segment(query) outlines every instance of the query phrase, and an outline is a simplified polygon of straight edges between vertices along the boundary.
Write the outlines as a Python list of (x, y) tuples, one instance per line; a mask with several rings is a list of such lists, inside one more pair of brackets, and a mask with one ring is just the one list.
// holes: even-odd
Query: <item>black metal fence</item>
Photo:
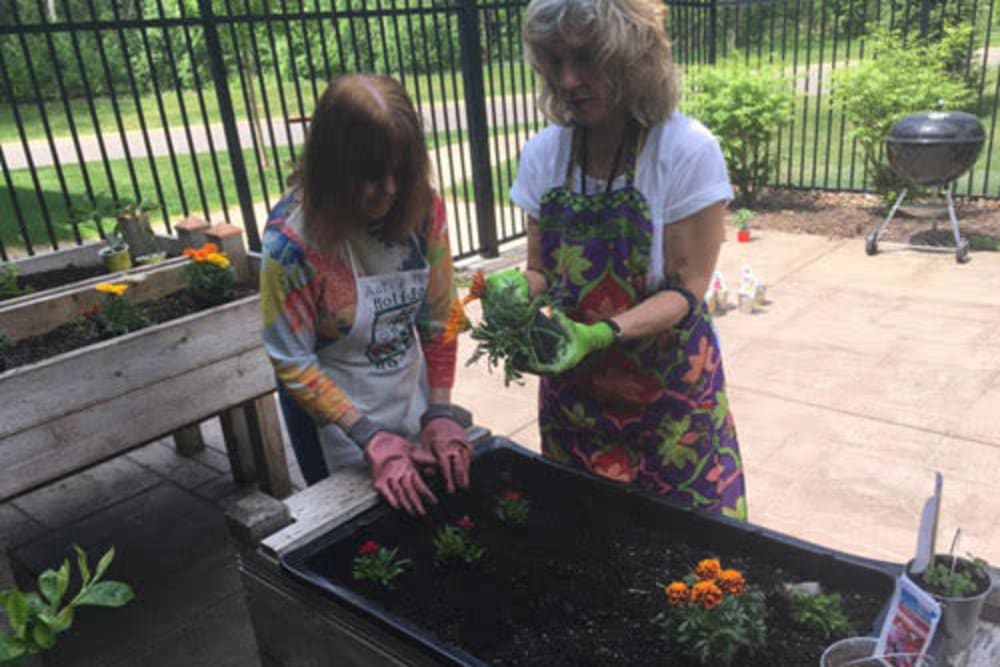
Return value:
[[(423, 113), (437, 181), (448, 208), (455, 256), (496, 253), (498, 244), (522, 235), (523, 218), (507, 204), (506, 192), (515, 174), (518, 149), (543, 122), (533, 102), (534, 77), (523, 64), (520, 37), (524, 0), (17, 0), (0, 6), (0, 259), (81, 242), (106, 230), (70, 222), (72, 207), (99, 195), (156, 201), (156, 219), (166, 230), (187, 214), (244, 224), (251, 247), (259, 247), (259, 227), (280, 193), (301, 145), (306, 119), (325, 82), (340, 72), (363, 70), (391, 73), (402, 81)], [(993, 148), (999, 80), (992, 42), (997, 41), (995, 0), (669, 0), (676, 60), (686, 69), (708, 67), (719, 59), (735, 55), (750, 63), (777, 63), (798, 79), (802, 93), (794, 122), (772, 147), (780, 162), (773, 184), (790, 187), (865, 190), (867, 185), (850, 129), (829, 90), (830, 73), (865, 57), (863, 38), (879, 25), (932, 35), (948, 21), (975, 26), (968, 47), (967, 76), (978, 84), (977, 112), (989, 128), (988, 153), (958, 189), (968, 195), (996, 196), (1000, 191), (1000, 173), (994, 174)]]

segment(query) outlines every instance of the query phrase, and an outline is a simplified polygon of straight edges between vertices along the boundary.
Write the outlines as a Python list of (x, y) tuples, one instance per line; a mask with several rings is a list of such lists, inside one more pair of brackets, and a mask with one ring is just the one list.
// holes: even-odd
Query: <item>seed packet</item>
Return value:
[(894, 667), (920, 667), (924, 664), (923, 659), (928, 649), (941, 616), (941, 607), (933, 597), (921, 589), (904, 574), (897, 579), (896, 589), (876, 647), (875, 656), (881, 656), (885, 663)]

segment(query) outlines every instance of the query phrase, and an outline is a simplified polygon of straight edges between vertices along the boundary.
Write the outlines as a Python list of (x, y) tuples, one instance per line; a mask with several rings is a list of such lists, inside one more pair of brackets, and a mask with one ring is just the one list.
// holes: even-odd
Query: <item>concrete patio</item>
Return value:
[[(992, 472), (1000, 463), (1000, 435), (994, 415), (1000, 411), (1000, 253), (974, 253), (971, 263), (957, 266), (952, 255), (887, 249), (873, 258), (865, 255), (862, 240), (832, 241), (820, 237), (757, 231), (751, 244), (725, 243), (720, 262), (734, 302), (740, 267), (747, 262), (768, 286), (769, 305), (751, 316), (734, 309), (717, 318), (733, 408), (745, 461), (751, 521), (843, 551), (893, 561), (907, 561), (915, 544), (918, 515), (938, 470), (944, 474), (944, 499), (939, 534), (942, 543), (961, 527), (962, 550), (1000, 563), (1000, 502)], [(11, 545), (17, 579), (25, 589), (44, 568), (57, 566), (77, 543), (95, 557), (113, 544), (119, 552), (109, 576), (132, 583), (137, 598), (123, 610), (86, 609), (45, 660), (46, 666), (251, 666), (259, 663), (223, 517), (225, 509), (244, 492), (231, 483), (219, 426), (211, 421), (201, 426), (209, 448), (189, 459), (176, 455), (169, 441), (159, 441), (0, 506), (0, 541)], [(464, 367), (472, 347), (463, 339), (455, 401), (471, 409), (478, 424), (537, 450), (535, 381), (505, 388), (500, 373), (489, 374), (483, 365)], [(524, 250), (516, 246), (486, 269), (515, 264)]]

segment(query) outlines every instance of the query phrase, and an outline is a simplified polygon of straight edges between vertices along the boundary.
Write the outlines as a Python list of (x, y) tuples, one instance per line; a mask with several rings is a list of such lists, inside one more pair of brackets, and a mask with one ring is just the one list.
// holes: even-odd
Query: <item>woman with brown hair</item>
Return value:
[(389, 76), (345, 75), (334, 81), (318, 99), (295, 183), (271, 212), (264, 235), (260, 283), (265, 347), (277, 374), (281, 403), (297, 458), (309, 485), (328, 475), (330, 470), (363, 458), (369, 462), (376, 488), (394, 508), (421, 515), (436, 499), (420, 477), (415, 464), (436, 464), (441, 470), (449, 493), (468, 486), (471, 449), (462, 427), (455, 421), (450, 402), (456, 359), (455, 328), (460, 324), (443, 203), (430, 186), (429, 160), (418, 116), (404, 89)]

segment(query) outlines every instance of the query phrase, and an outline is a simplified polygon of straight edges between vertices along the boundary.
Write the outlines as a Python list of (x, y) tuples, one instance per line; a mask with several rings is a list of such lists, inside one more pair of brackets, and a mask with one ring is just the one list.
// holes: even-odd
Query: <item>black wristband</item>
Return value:
[(612, 329), (615, 342), (620, 342), (622, 339), (622, 331), (620, 325), (611, 318), (607, 318), (601, 321), (605, 323)]
[(429, 404), (426, 410), (420, 418), (420, 425), (422, 429), (432, 420), (438, 418), (447, 418), (461, 425), (461, 421), (458, 418), (451, 404)]
[(664, 291), (671, 291), (679, 293), (680, 295), (684, 297), (688, 304), (688, 310), (686, 314), (678, 324), (688, 324), (690, 320), (695, 313), (698, 307), (698, 300), (690, 290), (683, 286), (678, 285), (674, 286), (666, 287)]
[(345, 430), (346, 435), (363, 450), (375, 435), (380, 431), (386, 430), (382, 426), (365, 416), (361, 416), (353, 425)]

